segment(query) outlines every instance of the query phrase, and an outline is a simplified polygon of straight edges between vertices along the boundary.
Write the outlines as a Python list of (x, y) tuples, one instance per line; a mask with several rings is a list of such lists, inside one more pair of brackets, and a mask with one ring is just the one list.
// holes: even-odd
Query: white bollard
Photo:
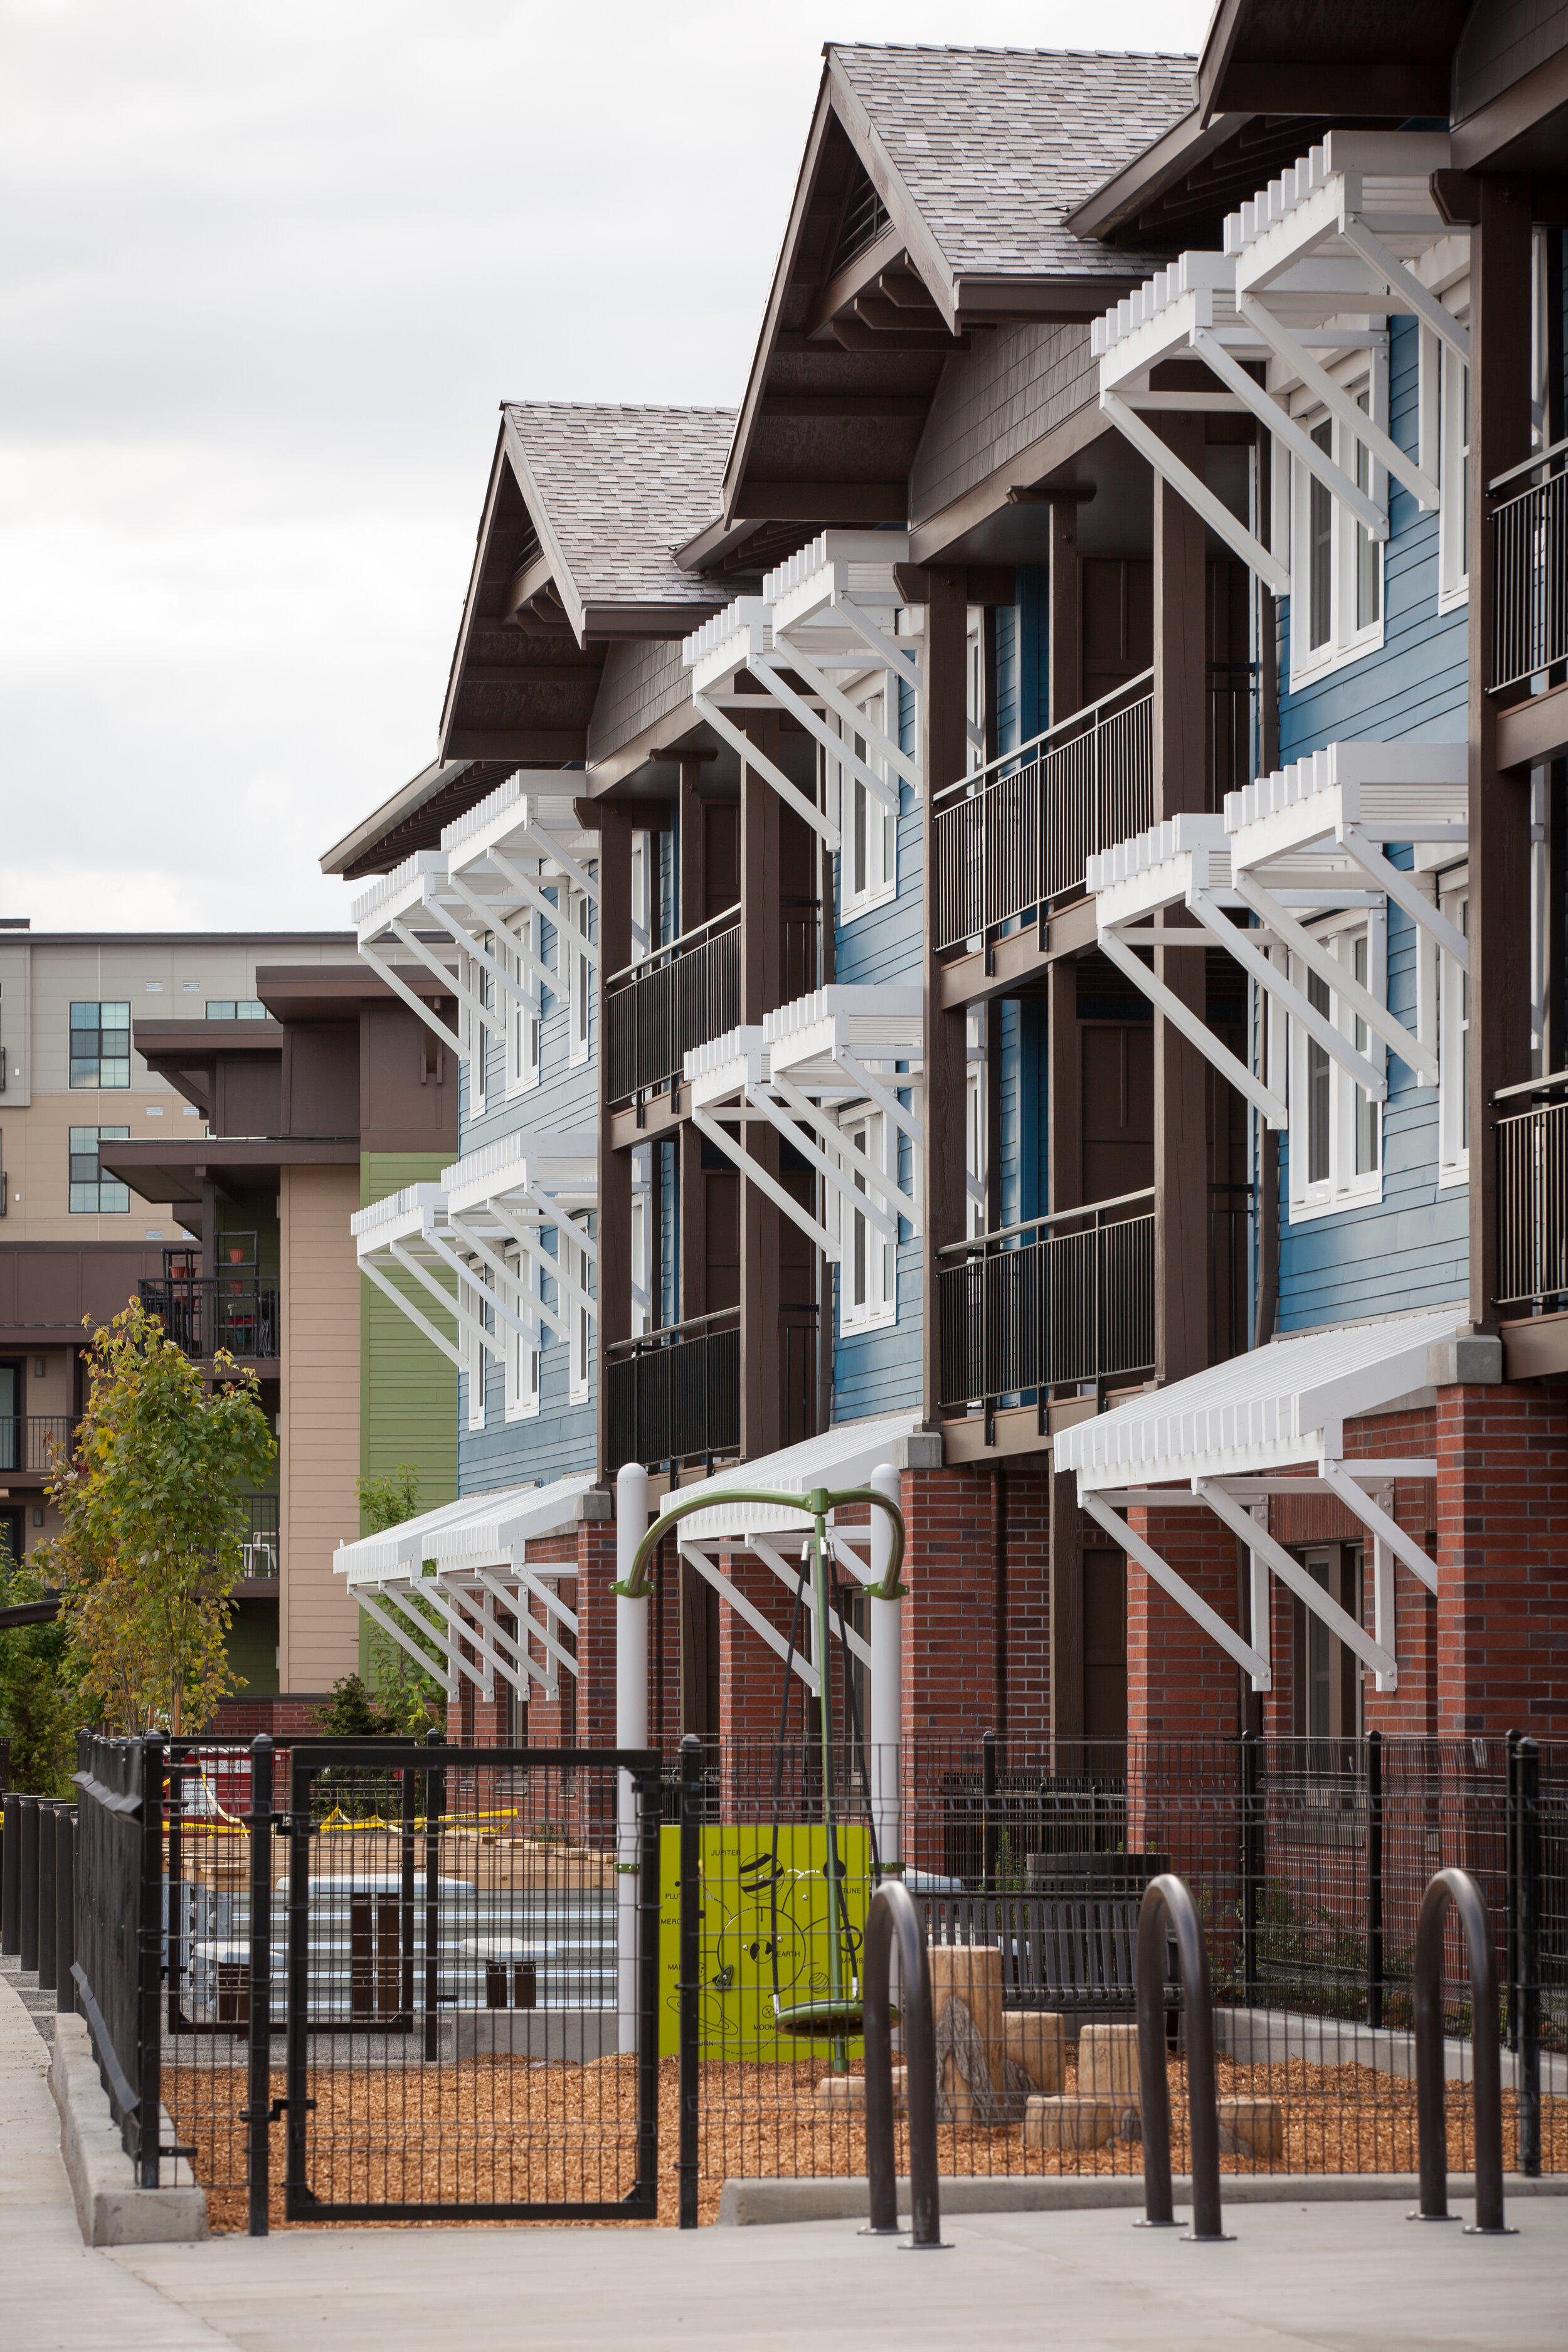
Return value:
[[(635, 2052), (637, 2041), (638, 1956), (638, 1880), (635, 1871), (639, 1851), (637, 1800), (630, 1774), (618, 1774), (616, 1815), (617, 2051)], [(647, 1741), (648, 1603), (616, 1595), (616, 1744), (618, 1748), (645, 1748)], [(648, 1523), (647, 1475), (642, 1465), (628, 1463), (620, 1467), (616, 1481), (616, 1581), (626, 1582)]]

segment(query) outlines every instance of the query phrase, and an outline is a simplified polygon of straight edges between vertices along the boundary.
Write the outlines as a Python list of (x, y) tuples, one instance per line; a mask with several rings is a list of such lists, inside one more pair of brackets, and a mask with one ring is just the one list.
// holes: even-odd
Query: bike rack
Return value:
[(1173, 2227), (1163, 1984), (1168, 1935), (1174, 1938), (1185, 2002), (1190, 2140), (1193, 2186), (1193, 2223), (1185, 2242), (1224, 2242), (1220, 2191), (1217, 2100), (1210, 1979), (1201, 1925), (1192, 1895), (1180, 1876), (1167, 1873), (1150, 1881), (1141, 1906), (1135, 1961), (1135, 1978), (1146, 2216), (1139, 2227)]
[[(898, 2237), (900, 2246), (912, 2250), (942, 2249), (936, 2131), (936, 2065), (929, 1962), (923, 1928), (914, 1902), (903, 1885), (890, 1880), (878, 1888), (869, 1906), (863, 1947), (863, 2024), (869, 2221), (862, 2235)], [(911, 2232), (908, 2238), (899, 2237), (891, 2068), (890, 1958), (895, 1937), (898, 1942), (902, 2001), (901, 2026), (910, 2135)]]
[(1494, 1949), (1489, 1912), (1478, 1885), (1466, 1872), (1450, 1867), (1433, 1875), (1424, 1895), (1416, 1929), (1414, 1982), (1420, 2206), (1408, 2219), (1440, 2222), (1457, 2218), (1448, 2214), (1441, 1968), (1446, 1914), (1450, 1903), (1458, 1915), (1467, 1953), (1470, 1980), (1474, 2069), (1476, 2218), (1465, 2234), (1515, 2235), (1504, 2223), (1500, 2051), (1495, 2032), (1498, 2008)]

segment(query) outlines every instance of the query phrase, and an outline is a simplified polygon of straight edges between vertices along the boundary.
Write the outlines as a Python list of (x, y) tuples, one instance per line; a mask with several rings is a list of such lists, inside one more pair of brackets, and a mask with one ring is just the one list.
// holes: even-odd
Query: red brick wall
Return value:
[(284, 1694), (233, 1697), (220, 1701), (213, 1719), (203, 1728), (216, 1738), (252, 1738), (265, 1731), (276, 1739), (290, 1737), (321, 1737), (319, 1710), (331, 1703), (331, 1694)]
[(1050, 1732), (1049, 1508), (1049, 1461), (1026, 1457), (1010, 1464), (999, 1474), (995, 1504), (1002, 1516), (1002, 1575), (998, 1608), (1000, 1705), (996, 1727), (1016, 1744), (1039, 1745)]
[(986, 1469), (963, 1465), (903, 1473), (900, 1486), (907, 1544), (903, 1580), (910, 1592), (903, 1607), (903, 1727), (906, 1737), (942, 1736), (972, 1742), (996, 1727), (998, 1698), (997, 1521), (993, 1474)]
[[(1240, 1670), (1224, 1650), (1131, 1559), (1127, 1575), (1128, 1727), (1131, 1738), (1235, 1736), (1240, 1727)], [(1246, 1630), (1238, 1617), (1238, 1541), (1205, 1507), (1184, 1507), (1163, 1510), (1137, 1508), (1129, 1514), (1131, 1525), (1229, 1624)]]
[(1513, 1727), (1550, 1739), (1568, 1737), (1568, 1402), (1561, 1391), (1500, 1385), (1456, 1387), (1440, 1391), (1436, 1413), (1438, 1478), (1438, 1591), (1436, 1606), (1436, 1728), (1444, 1735), (1500, 1734)]

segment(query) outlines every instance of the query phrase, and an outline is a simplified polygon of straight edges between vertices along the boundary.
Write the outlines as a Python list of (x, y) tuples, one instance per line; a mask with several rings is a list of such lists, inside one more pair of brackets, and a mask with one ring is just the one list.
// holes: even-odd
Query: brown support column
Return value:
[[(741, 1431), (742, 1457), (748, 1459), (774, 1451), (782, 1443), (783, 1385), (780, 1362), (780, 1213), (757, 1187), (743, 1180), (741, 1193)], [(760, 772), (742, 766), (741, 783), (741, 1021), (753, 1025), (780, 1003), (782, 974), (782, 910), (780, 901), (780, 804), (776, 793)], [(742, 1129), (745, 1154), (776, 1180), (779, 1171), (779, 1137), (772, 1125), (758, 1118)], [(771, 712), (744, 720), (747, 734), (768, 757), (777, 761), (779, 730), (777, 714)]]
[[(631, 1227), (632, 1169), (630, 1153), (611, 1149), (611, 1111), (607, 1093), (609, 1058), (605, 1047), (605, 996), (601, 984), (600, 1005), (597, 1244), (597, 1307), (598, 1465), (601, 1475), (607, 1474), (609, 1440), (608, 1391), (612, 1345), (631, 1335)], [(631, 960), (631, 860), (634, 810), (628, 805), (601, 801), (595, 811), (599, 825), (599, 881), (598, 937), (602, 974), (622, 971)]]
[(679, 900), (676, 927), (678, 936), (696, 927), (706, 917), (703, 854), (702, 803), (700, 789), (701, 763), (695, 760), (680, 760), (677, 807), (679, 836)]
[[(1049, 1637), (1049, 1720), (1052, 1738), (1075, 1737), (1082, 1732), (1084, 1702), (1081, 1552), (1076, 1474), (1052, 1472), (1049, 1483), (1048, 1609)], [(1078, 966), (1063, 958), (1048, 967), (1048, 1198), (1052, 1212), (1078, 1205), (1081, 1200), (1082, 1181), (1080, 1034), (1078, 1019)]]
[(1512, 175), (1481, 175), (1479, 216), (1470, 234), (1470, 587), (1468, 614), (1469, 866), (1469, 1180), (1470, 1311), (1476, 1324), (1495, 1325), (1498, 1282), (1498, 1192), (1491, 1095), (1500, 1087), (1529, 1076), (1530, 933), (1529, 901), (1530, 820), (1528, 772), (1500, 772), (1497, 761), (1498, 698), (1489, 695), (1497, 588), (1486, 484), (1530, 453), (1529, 350), (1531, 311), (1531, 203), (1529, 179)]
[(925, 1009), (923, 1095), (926, 1158), (922, 1223), (922, 1323), (924, 1411), (929, 1427), (940, 1426), (941, 1382), (940, 1275), (942, 1245), (963, 1239), (966, 1227), (965, 1146), (966, 1027), (964, 1013), (942, 1010), (941, 961), (933, 947), (937, 932), (933, 884), (937, 865), (933, 804), (938, 792), (967, 772), (965, 674), (967, 653), (967, 576), (964, 569), (942, 567), (927, 573), (925, 786), (923, 803)]
[(1083, 702), (1081, 656), (1081, 590), (1077, 527), (1078, 502), (1065, 499), (1053, 502), (1050, 511), (1048, 678), (1048, 722), (1052, 727), (1079, 709)]
[[(1158, 1378), (1167, 1384), (1202, 1369), (1207, 1360), (1209, 1211), (1205, 1062), (1177, 1030), (1156, 1012), (1154, 1035), (1156, 1359)], [(1208, 784), (1206, 753), (1205, 532), (1202, 519), (1158, 477), (1153, 482), (1153, 794), (1155, 822), (1205, 806)], [(1205, 1001), (1205, 951), (1195, 947), (1155, 950), (1155, 974), (1203, 1019)], [(1162, 415), (1152, 421), (1173, 451), (1201, 478), (1204, 468), (1204, 421), (1201, 415)], [(1163, 921), (1173, 926), (1177, 919), (1167, 909)]]

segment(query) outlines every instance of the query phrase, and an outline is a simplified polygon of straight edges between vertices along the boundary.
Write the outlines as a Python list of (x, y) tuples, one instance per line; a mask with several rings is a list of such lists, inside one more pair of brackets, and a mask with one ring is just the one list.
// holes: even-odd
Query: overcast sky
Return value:
[(708, 0), (551, 6), (518, 0), (0, 0), (0, 268), (1, 911), (47, 928), (310, 927), (346, 923), (350, 890), (320, 876), (320, 853), (430, 758), (502, 397), (732, 404), (742, 390), (814, 102), (825, 39), (1195, 50), (1209, 0), (809, 0), (773, 11)]

